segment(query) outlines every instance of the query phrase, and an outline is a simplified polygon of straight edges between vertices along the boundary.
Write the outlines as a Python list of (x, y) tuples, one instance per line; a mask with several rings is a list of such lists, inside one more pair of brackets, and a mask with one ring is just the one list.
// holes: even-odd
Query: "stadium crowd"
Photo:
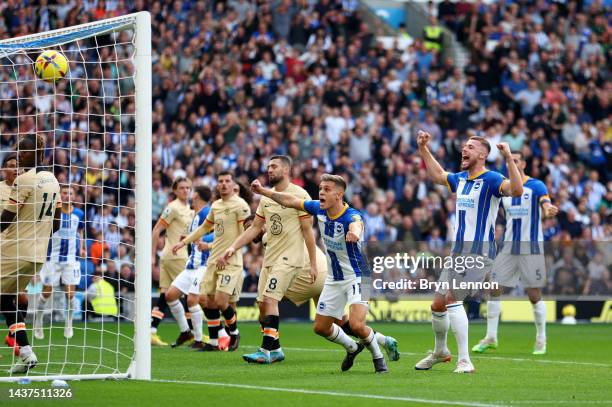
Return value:
[[(0, 38), (13, 37), (148, 9), (153, 18), (153, 219), (157, 219), (171, 198), (171, 180), (184, 175), (196, 184), (215, 186), (215, 173), (232, 169), (244, 185), (259, 177), (265, 183), (266, 156), (285, 153), (294, 159), (293, 182), (305, 188), (313, 198), (318, 196), (318, 180), (325, 171), (344, 176), (348, 183), (347, 200), (365, 214), (367, 241), (427, 241), (433, 249), (451, 238), (455, 201), (449, 192), (430, 183), (416, 151), (416, 132), (421, 129), (431, 133), (437, 158), (450, 172), (459, 170), (461, 144), (471, 135), (485, 136), (493, 146), (503, 140), (527, 159), (527, 174), (544, 181), (554, 204), (561, 208), (560, 216), (545, 221), (545, 240), (560, 242), (558, 258), (551, 267), (549, 293), (594, 294), (612, 291), (608, 247), (594, 244), (612, 237), (611, 108), (612, 100), (610, 11), (594, 0), (589, 7), (578, 1), (556, 2), (499, 1), (488, 4), (443, 2), (429, 9), (469, 49), (469, 62), (463, 71), (418, 37), (405, 49), (385, 48), (365, 22), (357, 1), (321, 0), (233, 0), (225, 1), (63, 0), (33, 3), (8, 0), (0, 4)], [(110, 113), (98, 125), (99, 137), (83, 131), (55, 133), (56, 145), (62, 140), (71, 152), (62, 157), (62, 149), (54, 150), (56, 169), (66, 180), (79, 185), (77, 194), (88, 215), (88, 237), (104, 243), (94, 243), (89, 253), (92, 270), (103, 265), (133, 282), (132, 254), (133, 232), (133, 153), (132, 124)], [(245, 259), (246, 291), (254, 291), (261, 258), (260, 249), (253, 246)], [(14, 143), (17, 122), (2, 118), (0, 144), (4, 150)], [(493, 148), (488, 160), (490, 169), (506, 172), (499, 153)], [(103, 96), (104, 86), (90, 86), (89, 93)], [(122, 153), (108, 153), (118, 146), (118, 137), (123, 137)], [(64, 171), (68, 161), (77, 167), (72, 174)], [(120, 107), (129, 110), (132, 102), (126, 97)], [(74, 120), (67, 128), (82, 130)], [(568, 243), (580, 240), (582, 249)], [(118, 211), (111, 206), (120, 202), (123, 207)], [(110, 68), (104, 75), (119, 75)]]

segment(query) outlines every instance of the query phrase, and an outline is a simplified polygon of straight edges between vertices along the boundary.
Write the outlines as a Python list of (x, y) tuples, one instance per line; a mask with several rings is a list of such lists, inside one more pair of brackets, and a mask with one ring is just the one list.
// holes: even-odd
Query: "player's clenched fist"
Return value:
[(496, 145), (496, 146), (504, 158), (509, 159), (511, 158), (511, 154), (512, 154), (508, 143), (500, 143)]
[(422, 148), (427, 146), (431, 138), (430, 134), (420, 129), (417, 133), (417, 143), (418, 147)]
[(360, 236), (356, 233), (352, 231), (348, 231), (345, 238), (346, 242), (353, 242), (351, 243), (357, 242), (360, 240)]
[(263, 188), (259, 180), (255, 179), (251, 184), (251, 188), (254, 193), (260, 194)]

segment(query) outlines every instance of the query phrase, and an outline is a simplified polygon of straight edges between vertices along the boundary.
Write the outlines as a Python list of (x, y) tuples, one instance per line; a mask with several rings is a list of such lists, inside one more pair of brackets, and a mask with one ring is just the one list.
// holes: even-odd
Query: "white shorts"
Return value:
[(492, 271), (491, 278), (491, 282), (498, 282), (501, 286), (513, 288), (517, 286), (520, 280), (524, 288), (540, 288), (545, 286), (547, 281), (546, 276), (545, 256), (541, 254), (530, 255), (532, 254), (520, 254), (500, 253), (495, 260)]
[(171, 284), (179, 290), (184, 294), (193, 294), (200, 295), (200, 286), (206, 270), (205, 265), (197, 269), (184, 269), (175, 279)]
[(60, 282), (60, 277), (62, 285), (79, 285), (81, 277), (80, 263), (61, 263), (45, 262), (40, 271), (40, 277), (43, 283), (43, 285), (57, 287)]
[(367, 307), (369, 303), (362, 294), (361, 277), (353, 279), (340, 281), (326, 282), (320, 295), (317, 306), (316, 313), (323, 316), (329, 316), (341, 320), (346, 307), (354, 304), (361, 304)]

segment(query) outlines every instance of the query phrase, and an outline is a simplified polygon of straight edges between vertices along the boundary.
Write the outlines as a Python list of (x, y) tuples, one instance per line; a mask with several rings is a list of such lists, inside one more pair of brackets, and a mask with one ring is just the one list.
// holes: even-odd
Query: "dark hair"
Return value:
[(235, 180), (233, 172), (226, 170), (222, 171), (217, 174), (217, 179), (221, 177), (221, 176), (225, 176), (229, 175), (232, 179), (233, 180)]
[(173, 191), (177, 189), (179, 184), (182, 182), (189, 182), (189, 180), (185, 177), (178, 177), (173, 181), (172, 185), (172, 189)]
[(46, 139), (44, 135), (35, 133), (28, 133), (19, 140), (18, 145), (18, 150), (33, 150), (35, 154), (36, 160), (35, 165), (43, 165), (44, 157), (44, 152), (46, 143)]
[(290, 168), (292, 167), (292, 160), (289, 156), (283, 155), (275, 155), (271, 157), (270, 156), (270, 161), (277, 159), (281, 161), (282, 163)]
[(242, 182), (236, 181), (235, 183), (238, 185), (239, 189), (239, 196), (244, 200), (250, 205), (252, 203), (253, 199), (253, 194), (250, 188), (246, 187)]
[(210, 188), (206, 186), (201, 185), (194, 188), (194, 191), (200, 198), (201, 199), (206, 202), (209, 202), (212, 196), (212, 192)]
[(5, 156), (2, 162), (2, 167), (5, 167), (9, 160), (17, 160), (17, 154), (13, 152), (11, 152)]
[(324, 181), (333, 182), (336, 186), (340, 187), (344, 191), (346, 191), (347, 186), (346, 182), (343, 177), (338, 175), (328, 174), (327, 173), (322, 175), (321, 179), (322, 183)]
[(491, 149), (490, 143), (483, 137), (477, 136), (472, 136), (467, 140), (474, 140), (478, 142), (486, 148), (488, 154), (490, 153)]

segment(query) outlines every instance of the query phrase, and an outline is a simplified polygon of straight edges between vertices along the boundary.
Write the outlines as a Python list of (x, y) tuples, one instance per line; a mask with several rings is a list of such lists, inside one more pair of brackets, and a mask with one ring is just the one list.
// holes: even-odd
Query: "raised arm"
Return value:
[(501, 143), (496, 145), (505, 160), (508, 168), (509, 180), (504, 180), (501, 185), (501, 190), (504, 196), (520, 197), (523, 192), (523, 181), (519, 170), (512, 158), (512, 154), (508, 143)]
[(425, 164), (428, 177), (435, 183), (443, 185), (447, 185), (447, 173), (434, 157), (429, 148), (429, 142), (432, 136), (428, 133), (421, 130), (417, 134), (417, 142), (419, 154), (423, 160)]
[(285, 193), (277, 192), (267, 188), (264, 188), (259, 181), (260, 180), (256, 180), (251, 183), (251, 188), (253, 192), (269, 198), (273, 200), (283, 206), (300, 210), (302, 210), (302, 204), (303, 200), (293, 195)]

